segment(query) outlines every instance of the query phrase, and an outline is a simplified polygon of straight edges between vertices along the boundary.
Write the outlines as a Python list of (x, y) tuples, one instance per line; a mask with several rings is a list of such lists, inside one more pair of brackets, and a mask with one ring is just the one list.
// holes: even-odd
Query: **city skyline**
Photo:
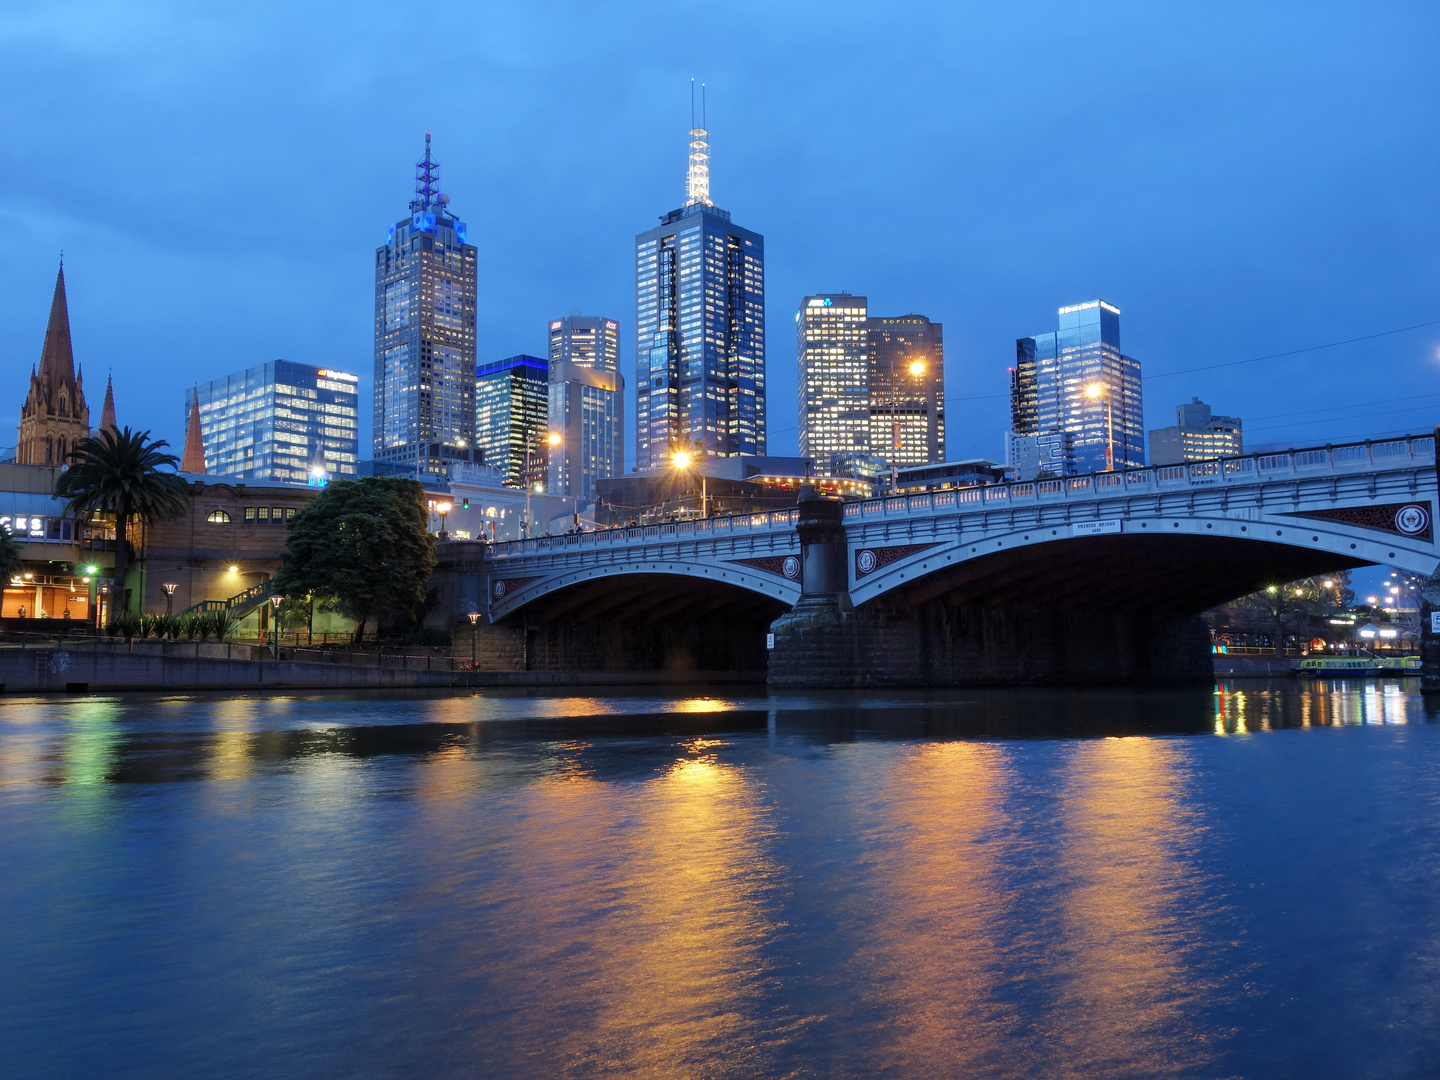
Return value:
[[(785, 13), (742, 17), (716, 32), (685, 72), (646, 66), (618, 28), (600, 31), (644, 77), (606, 84), (593, 63), (566, 70), (581, 41), (566, 33), (550, 59), (520, 61), (544, 80), (530, 102), (497, 101), (481, 115), (436, 102), (435, 91), (490, 83), (504, 70), (495, 52), (464, 77), (442, 73), (412, 87), (362, 77), (349, 101), (323, 110), (319, 85), (287, 83), (287, 122), (255, 125), (274, 95), (234, 112), (222, 144), (189, 121), (199, 107), (275, 73), (285, 45), (259, 46), (253, 71), (214, 67), (225, 53), (176, 24), (144, 36), (122, 16), (99, 20), (111, 35), (90, 53), (50, 19), (0, 29), (15, 101), (32, 85), (52, 88), (45, 119), (17, 116), (13, 155), (54, 157), (45, 180), (18, 164), (0, 182), (0, 206), (18, 253), (0, 272), (11, 305), (0, 322), (0, 356), (27, 369), (35, 361), (58, 250), (66, 249), (77, 354), (92, 377), (114, 370), (126, 421), (180, 444), (179, 405), (124, 389), (144, 371), (179, 385), (281, 356), (365, 374), (373, 320), (361, 267), (393, 212), (420, 131), (437, 130), (457, 203), (488, 232), (477, 332), (481, 362), (540, 349), (540, 322), (574, 304), (626, 318), (633, 296), (627, 235), (660, 204), (673, 204), (692, 72), (709, 79), (718, 150), (713, 181), (737, 216), (767, 236), (768, 316), (780, 317), (819, 286), (864, 291), (879, 311), (921, 310), (947, 325), (949, 457), (1001, 456), (1008, 409), (1004, 367), (1015, 336), (1044, 324), (1055, 297), (1105, 295), (1127, 311), (1127, 348), (1146, 359), (1147, 429), (1164, 426), (1175, 403), (1197, 395), (1245, 417), (1250, 446), (1427, 427), (1429, 415), (1384, 386), (1393, 378), (1435, 378), (1436, 327), (1233, 369), (1212, 366), (1427, 323), (1440, 274), (1424, 254), (1440, 236), (1440, 219), (1426, 196), (1436, 151), (1416, 134), (1433, 121), (1434, 77), (1416, 50), (1427, 30), (1379, 15), (1358, 28), (1328, 8), (1311, 14), (1299, 49), (1263, 46), (1293, 39), (1294, 25), (1274, 14), (1251, 13), (1242, 47), (1217, 15), (1179, 37), (1158, 32), (1163, 16), (1114, 20), (1105, 35), (1058, 6), (1043, 20), (937, 15), (933, 36), (951, 55), (842, 118), (816, 106), (847, 87)], [(163, 71), (164, 100), (128, 86), (118, 93), (117, 140), (98, 125), (107, 107), (82, 76), (102, 63), (128, 68), (157, 50), (194, 59)], [(1020, 91), (986, 84), (1007, 47), (1076, 38), (1110, 65), (1106, 75), (1074, 53)], [(841, 128), (885, 122), (926, 140), (904, 171), (847, 155)], [(1094, 139), (1044, 176), (1008, 168), (1016, 147), (1056, 137), (1073, 110), (1087, 110)], [(324, 209), (326, 243), (302, 248), (286, 242), (299, 160), (307, 190)], [(762, 50), (792, 42), (793, 75), (726, 59), (724, 46), (742, 32)], [(206, 245), (178, 245), (148, 223), (179, 214), (208, 222)], [(788, 343), (770, 343), (769, 398), (794, 401)], [(175, 130), (187, 132), (183, 185), (156, 171)], [(579, 131), (595, 153), (580, 186), (559, 167)], [(786, 409), (770, 412), (769, 452), (789, 453), (798, 435)], [(1348, 376), (1366, 384), (1339, 410), (1320, 384)], [(825, 213), (810, 213), (807, 192), (825, 176)], [(898, 63), (896, 46), (866, 44), (878, 65)], [(1303, 253), (1278, 271), (1269, 253), (1281, 247)], [(865, 22), (826, 31), (858, 44)], [(528, 39), (527, 19), (515, 18), (504, 31)], [(316, 71), (338, 73), (335, 56), (321, 54)], [(1371, 158), (1393, 163), (1381, 173), (1356, 168)], [(19, 413), (15, 384), (1, 407)], [(914, 210), (952, 207), (943, 220)], [(380, 40), (361, 32), (360, 54)], [(503, 164), (531, 156), (535, 170)]]

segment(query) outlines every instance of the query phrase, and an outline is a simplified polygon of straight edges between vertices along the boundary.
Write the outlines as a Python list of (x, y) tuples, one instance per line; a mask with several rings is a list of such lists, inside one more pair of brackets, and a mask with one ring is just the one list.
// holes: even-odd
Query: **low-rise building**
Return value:
[(962, 487), (970, 487), (1000, 483), (1010, 478), (1010, 471), (1007, 467), (985, 459), (968, 459), (959, 461), (929, 464), (900, 469), (897, 476), (897, 489), (899, 493), (916, 493)]
[(1177, 423), (1173, 426), (1149, 431), (1149, 457), (1152, 465), (1168, 465), (1238, 456), (1244, 454), (1242, 421), (1239, 417), (1213, 415), (1210, 406), (1193, 397), (1192, 402), (1177, 406)]

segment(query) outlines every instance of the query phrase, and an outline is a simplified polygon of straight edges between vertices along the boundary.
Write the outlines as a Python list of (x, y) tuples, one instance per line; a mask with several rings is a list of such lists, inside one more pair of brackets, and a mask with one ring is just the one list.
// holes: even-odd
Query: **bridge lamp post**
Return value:
[(166, 582), (162, 584), (162, 588), (166, 596), (166, 606), (165, 613), (166, 617), (171, 616), (173, 596), (178, 587), (178, 583), (170, 582)]
[(453, 508), (453, 504), (447, 501), (443, 501), (436, 504), (435, 509), (440, 518), (441, 525), (439, 536), (440, 539), (446, 539), (446, 522), (448, 514)]
[[(532, 449), (532, 441), (527, 438), (526, 445), (525, 474), (526, 508), (523, 535), (528, 538), (532, 534), (531, 491), (543, 492), (543, 485), (532, 479), (531, 453)], [(558, 447), (562, 440), (558, 433), (551, 432), (544, 435), (545, 443), (548, 448)], [(540, 436), (537, 431), (536, 437)]]
[[(688, 471), (696, 462), (698, 456), (684, 449), (673, 452), (671, 459), (671, 465), (678, 471), (683, 473)], [(701, 513), (702, 518), (708, 518), (708, 477), (703, 471), (699, 472), (702, 490)]]
[(480, 618), (480, 613), (476, 611), (466, 613), (472, 628), (472, 645), (471, 670), (475, 670), (476, 658), (476, 637), (478, 630), (478, 621)]
[(1113, 413), (1112, 398), (1106, 391), (1106, 387), (1100, 383), (1092, 383), (1085, 388), (1084, 395), (1092, 400), (1104, 399), (1106, 406), (1107, 423), (1106, 434), (1106, 463), (1105, 472), (1112, 472), (1114, 468), (1113, 445)]

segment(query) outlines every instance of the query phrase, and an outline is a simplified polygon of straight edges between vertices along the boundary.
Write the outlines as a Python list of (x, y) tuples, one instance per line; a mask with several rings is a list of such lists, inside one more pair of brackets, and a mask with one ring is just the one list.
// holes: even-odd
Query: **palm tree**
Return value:
[(127, 426), (117, 433), (108, 428), (75, 444), (69, 458), (76, 463), (63, 472), (56, 484), (55, 497), (68, 499), (66, 510), (78, 518), (97, 510), (114, 512), (116, 523), (116, 548), (112, 594), (124, 611), (124, 582), (128, 558), (127, 533), (132, 518), (141, 522), (179, 518), (188, 510), (187, 484), (173, 471), (179, 463), (175, 455), (161, 452), (169, 444), (163, 440), (149, 441), (150, 431), (134, 432)]

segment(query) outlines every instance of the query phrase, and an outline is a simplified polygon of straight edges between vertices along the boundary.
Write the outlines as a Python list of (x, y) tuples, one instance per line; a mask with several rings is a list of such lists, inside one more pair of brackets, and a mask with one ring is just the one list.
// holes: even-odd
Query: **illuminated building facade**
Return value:
[(807, 295), (797, 313), (797, 384), (799, 412), (799, 454), (824, 467), (833, 455), (868, 454), (871, 448), (869, 370), (867, 343), (868, 298), (842, 293)]
[(1150, 464), (1155, 465), (1169, 465), (1243, 455), (1243, 426), (1240, 418), (1213, 414), (1210, 407), (1195, 397), (1192, 402), (1176, 406), (1177, 422), (1175, 426), (1151, 430), (1149, 434)]
[(1073, 468), (1080, 473), (1104, 471), (1107, 467), (1107, 443), (1113, 448), (1113, 469), (1140, 467), (1145, 463), (1140, 361), (1121, 353), (1118, 309), (1100, 299), (1059, 309), (1058, 331), (1017, 339), (1015, 367), (1011, 371), (1012, 434), (1023, 436), (1067, 431), (1072, 437)]
[(313, 480), (354, 478), (357, 474), (358, 444), (358, 377), (349, 373), (277, 359), (200, 385), (186, 392), (187, 427), (197, 406), (204, 471), (212, 475), (305, 484)]
[(468, 243), (466, 225), (448, 211), (449, 197), (438, 190), (438, 164), (432, 159), (428, 132), (425, 154), (416, 167), (415, 197), (410, 204), (411, 214), (391, 227), (387, 243), (376, 251), (373, 456), (379, 462), (417, 463), (427, 472), (443, 472), (447, 461), (469, 460), (475, 422), (476, 308), (476, 247)]
[(573, 309), (568, 317), (549, 322), (549, 359), (552, 364), (564, 361), (595, 370), (614, 373), (619, 372), (619, 326), (617, 321), (608, 318), (582, 316), (577, 309)]
[(765, 455), (766, 449), (764, 301), (764, 238), (732, 223), (729, 212), (715, 207), (709, 197), (709, 136), (703, 125), (692, 129), (686, 205), (663, 216), (660, 226), (636, 236), (637, 326), (637, 468), (642, 471), (665, 465), (676, 446), (696, 449), (705, 456)]
[[(573, 308), (569, 317), (549, 322), (548, 475), (545, 488), (549, 494), (573, 497), (577, 505), (596, 500), (596, 481), (623, 473), (623, 379), (619, 373), (619, 322), (604, 317), (585, 317)], [(549, 445), (550, 437), (558, 438), (556, 445)]]
[(484, 464), (498, 468), (506, 484), (532, 487), (545, 482), (547, 474), (546, 450), (549, 390), (549, 363), (543, 358), (522, 354), (477, 367), (475, 373), (474, 396), (476, 403), (476, 417), (473, 438)]
[(943, 325), (916, 313), (903, 316), (868, 318), (866, 325), (868, 367), (870, 450), (900, 468), (945, 461)]

